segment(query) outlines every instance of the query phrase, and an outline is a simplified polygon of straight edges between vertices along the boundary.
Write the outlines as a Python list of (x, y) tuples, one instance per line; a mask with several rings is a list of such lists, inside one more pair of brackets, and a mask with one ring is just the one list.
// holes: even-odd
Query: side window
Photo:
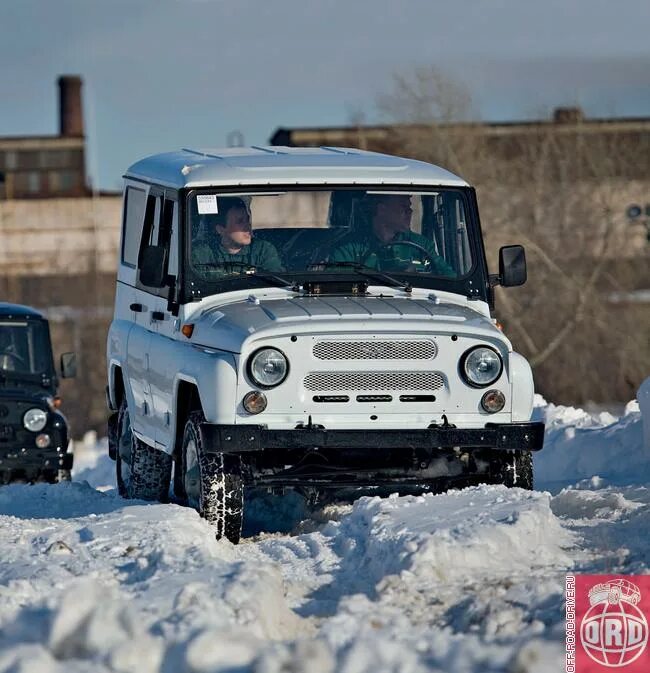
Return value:
[(146, 203), (142, 228), (142, 234), (140, 242), (137, 261), (138, 273), (137, 287), (157, 294), (157, 291), (152, 288), (145, 287), (139, 280), (139, 271), (142, 265), (142, 261), (145, 248), (157, 245), (160, 228), (162, 209), (162, 195), (150, 192), (146, 199)]
[(435, 250), (456, 273), (458, 277), (463, 276), (471, 270), (473, 263), (469, 238), (465, 201), (461, 193), (450, 190), (431, 196), (424, 196), (422, 206), (423, 210), (422, 223), (423, 234), (432, 241)]
[(160, 224), (162, 205), (162, 197), (158, 195), (150, 194), (146, 201), (146, 207), (139, 253), (138, 262), (140, 262), (145, 247), (153, 245), (157, 245)]
[(174, 276), (178, 276), (179, 271), (178, 264), (178, 202), (166, 199), (164, 207), (164, 227), (167, 233), (169, 254), (168, 255), (168, 266), (167, 273)]
[[(175, 237), (174, 224), (178, 215), (177, 211), (178, 207), (177, 201), (167, 198), (163, 199), (162, 194), (150, 193), (147, 200), (144, 218), (143, 231), (138, 260), (138, 266), (140, 266), (144, 251), (147, 246), (156, 246), (164, 248), (164, 274), (178, 275), (178, 253)], [(138, 286), (160, 296), (168, 297), (170, 287), (156, 288), (144, 288), (138, 280)]]
[(457, 198), (453, 200), (454, 213), (456, 224), (456, 230), (457, 234), (456, 241), (458, 258), (459, 262), (458, 267), (460, 274), (464, 275), (469, 272), (472, 266), (472, 259), (469, 241), (467, 221), (463, 199)]
[(138, 260), (140, 240), (145, 212), (146, 195), (143, 190), (130, 187), (126, 188), (125, 196), (122, 252), (122, 262), (127, 265), (135, 268)]

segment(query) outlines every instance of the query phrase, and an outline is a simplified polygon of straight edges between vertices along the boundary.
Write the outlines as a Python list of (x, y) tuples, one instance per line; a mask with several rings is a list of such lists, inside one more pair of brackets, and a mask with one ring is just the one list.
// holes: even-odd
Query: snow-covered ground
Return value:
[(621, 417), (546, 404), (539, 398), (535, 414), (547, 422), (546, 448), (534, 458), (539, 490), (532, 492), (500, 487), (479, 487), (438, 495), (360, 499), (352, 505), (333, 506), (309, 516), (298, 496), (258, 500), (247, 526), (250, 535), (238, 546), (214, 540), (208, 525), (193, 511), (173, 504), (148, 504), (120, 499), (114, 489), (114, 464), (107, 458), (105, 442), (90, 436), (76, 446), (74, 482), (57, 485), (11, 485), (0, 490), (0, 673), (80, 672), (195, 673), (284, 673), (452, 671), (456, 673), (549, 673), (563, 670), (563, 588), (565, 571), (647, 573), (650, 544), (650, 458), (643, 447), (641, 415), (633, 402)]

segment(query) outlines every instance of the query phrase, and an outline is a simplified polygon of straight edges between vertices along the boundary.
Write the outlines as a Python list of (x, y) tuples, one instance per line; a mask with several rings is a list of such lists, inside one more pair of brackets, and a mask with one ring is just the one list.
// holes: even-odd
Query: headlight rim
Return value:
[[(40, 433), (47, 425), (49, 420), (47, 411), (39, 407), (31, 407), (25, 411), (22, 417), (22, 424), (25, 429), (30, 432), (36, 433)], [(33, 428), (28, 426), (26, 422), (26, 416), (31, 412), (41, 412), (44, 416), (44, 420), (41, 426), (37, 428)]]
[[(255, 386), (260, 388), (263, 390), (269, 390), (277, 387), (283, 383), (287, 378), (289, 374), (290, 368), (289, 360), (284, 352), (280, 349), (274, 346), (262, 346), (251, 353), (247, 361), (246, 369), (248, 378)], [(272, 350), (278, 352), (284, 359), (286, 366), (284, 376), (276, 383), (270, 385), (261, 382), (254, 376), (252, 367), (255, 357), (261, 352), (267, 350)]]
[[(495, 384), (499, 380), (503, 373), (504, 367), (504, 361), (502, 356), (495, 347), (488, 345), (476, 345), (465, 351), (461, 357), (459, 363), (459, 370), (461, 377), (466, 384), (472, 388), (481, 389), (488, 387)], [(490, 381), (483, 383), (478, 383), (471, 380), (466, 372), (465, 365), (469, 356), (478, 349), (484, 349), (492, 351), (497, 356), (499, 363), (499, 369), (497, 375)]]

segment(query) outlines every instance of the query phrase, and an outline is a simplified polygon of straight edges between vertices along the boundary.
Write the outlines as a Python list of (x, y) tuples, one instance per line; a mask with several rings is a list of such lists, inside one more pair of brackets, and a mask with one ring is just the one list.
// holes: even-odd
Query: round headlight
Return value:
[(288, 373), (288, 362), (284, 354), (280, 351), (274, 348), (262, 348), (253, 354), (249, 361), (249, 373), (253, 381), (261, 387), (268, 388), (279, 385), (286, 377)]
[(503, 366), (501, 358), (497, 352), (491, 348), (482, 346), (474, 348), (464, 354), (461, 363), (461, 370), (465, 379), (470, 385), (481, 387), (489, 385), (496, 381), (500, 377)]
[(37, 432), (43, 429), (47, 423), (47, 414), (43, 409), (33, 408), (24, 413), (23, 420), (23, 424), (26, 429), (33, 432)]

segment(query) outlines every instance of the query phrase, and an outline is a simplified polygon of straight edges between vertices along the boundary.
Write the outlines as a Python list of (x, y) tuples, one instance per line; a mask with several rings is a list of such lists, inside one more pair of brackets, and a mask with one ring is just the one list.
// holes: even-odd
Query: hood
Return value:
[(252, 337), (268, 337), (291, 333), (320, 333), (348, 331), (411, 333), (415, 331), (436, 333), (459, 332), (505, 340), (504, 336), (494, 325), (491, 319), (469, 305), (442, 300), (436, 296), (422, 297), (392, 297), (370, 296), (357, 297), (339, 296), (286, 296), (282, 298), (265, 298), (251, 295), (248, 299), (224, 305), (205, 308), (197, 319), (193, 319), (195, 326), (192, 343), (233, 352), (240, 352), (244, 341)]
[(37, 389), (33, 386), (25, 388), (26, 387), (4, 386), (0, 386), (0, 400), (8, 400), (22, 402), (28, 402), (34, 404), (41, 404), (49, 407), (48, 399), (52, 396), (41, 387)]

